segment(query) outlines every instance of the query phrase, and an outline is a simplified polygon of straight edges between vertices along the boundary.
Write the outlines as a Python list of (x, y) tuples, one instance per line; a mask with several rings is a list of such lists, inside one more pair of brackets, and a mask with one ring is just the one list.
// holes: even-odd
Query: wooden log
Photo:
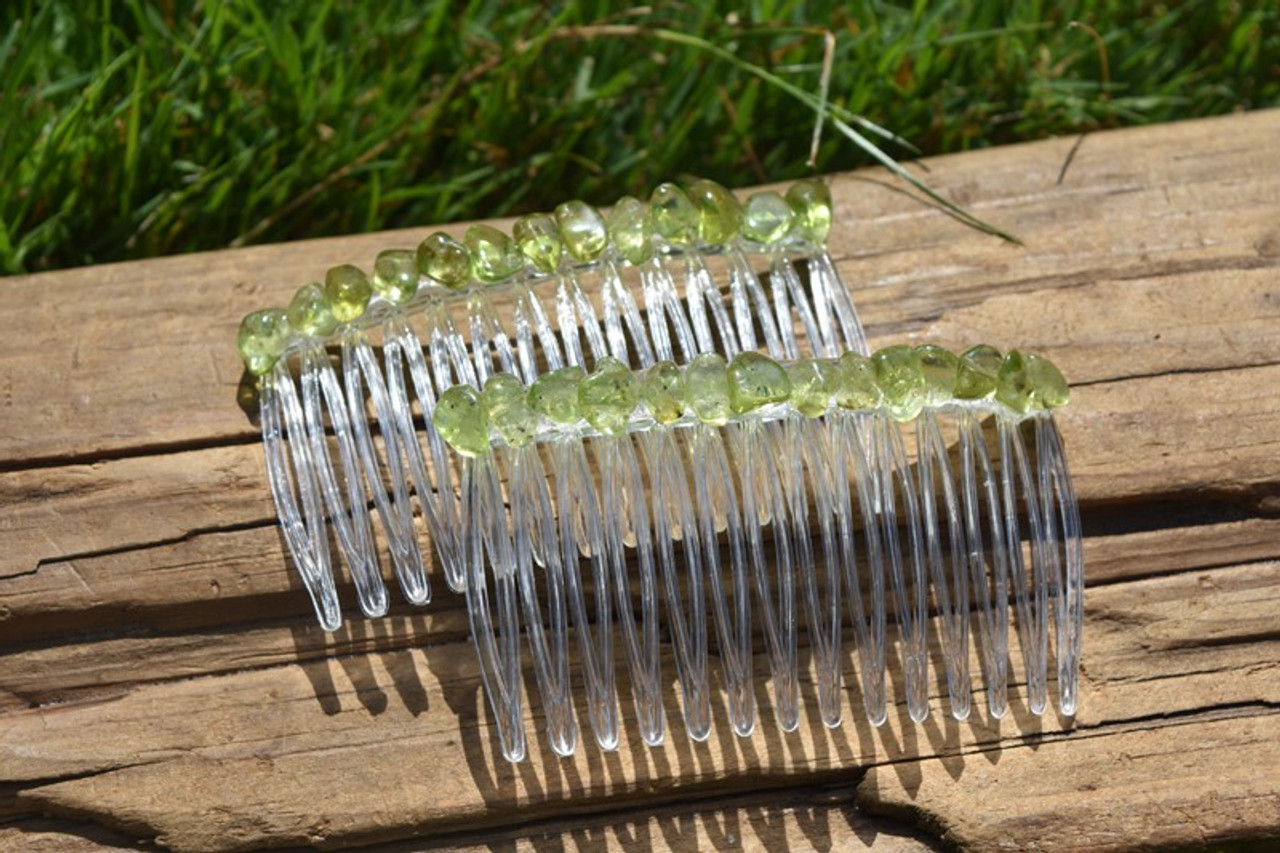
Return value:
[(1280, 463), (1280, 337), (1273, 332), (1280, 317), (1280, 111), (1089, 135), (1059, 182), (1069, 138), (932, 160), (929, 180), (947, 195), (1020, 234), (1022, 249), (981, 236), (888, 188), (878, 170), (833, 177), (837, 219), (831, 246), (874, 338), (1023, 346), (1052, 355), (1076, 386), (1061, 421), (1086, 520), (1088, 580), (1083, 693), (1077, 719), (1031, 716), (1015, 684), (1009, 718), (990, 720), (979, 694), (971, 720), (950, 719), (934, 683), (934, 716), (916, 726), (898, 703), (880, 730), (865, 724), (856, 689), (847, 696), (844, 726), (828, 731), (816, 718), (810, 682), (800, 729), (780, 733), (762, 688), (761, 724), (750, 739), (733, 737), (719, 707), (711, 739), (700, 745), (684, 736), (673, 683), (668, 683), (668, 742), (650, 750), (627, 728), (615, 754), (584, 743), (572, 759), (557, 759), (539, 741), (536, 688), (529, 682), (531, 758), (516, 767), (501, 760), (458, 598), (441, 591), (427, 611), (397, 605), (386, 620), (352, 619), (333, 636), (320, 632), (280, 545), (254, 425), (236, 403), (242, 375), (232, 347), (237, 317), (260, 304), (279, 301), (331, 263), (366, 260), (385, 245), (414, 245), (429, 229), (213, 253), (11, 279), (0, 326), (0, 846), (94, 850), (146, 841), (184, 851), (394, 843), (393, 850), (505, 845), (536, 848), (728, 846), (926, 849), (936, 840), (972, 849), (1144, 849), (1280, 839)]

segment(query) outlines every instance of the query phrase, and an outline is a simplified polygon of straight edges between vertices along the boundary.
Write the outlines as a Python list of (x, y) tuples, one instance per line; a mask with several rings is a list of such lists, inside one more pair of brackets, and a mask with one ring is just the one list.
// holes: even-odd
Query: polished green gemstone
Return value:
[(419, 271), (444, 287), (457, 290), (462, 288), (469, 282), (471, 275), (471, 264), (467, 248), (443, 232), (436, 232), (424, 240), (417, 249), (416, 260)]
[(639, 388), (636, 376), (620, 361), (609, 356), (600, 360), (593, 372), (580, 382), (578, 392), (578, 403), (584, 417), (596, 430), (609, 435), (625, 434), (631, 415), (639, 403)]
[(1045, 409), (1056, 408), (1067, 404), (1070, 396), (1070, 389), (1065, 379), (1056, 366), (1047, 358), (1029, 353), (1025, 358), (1027, 374), (1031, 384), (1031, 403), (1038, 408)]
[(392, 305), (403, 305), (412, 299), (417, 292), (420, 276), (413, 251), (402, 249), (389, 249), (379, 253), (375, 261), (372, 285), (374, 292)]
[(472, 457), (486, 455), (491, 449), (485, 410), (480, 394), (470, 385), (455, 385), (441, 394), (432, 413), (432, 420), (439, 435), (456, 451), (462, 455)]
[(699, 212), (685, 192), (673, 183), (663, 183), (654, 189), (650, 201), (652, 221), (655, 231), (673, 245), (684, 245), (696, 243), (699, 229)]
[(488, 283), (504, 281), (524, 269), (524, 256), (512, 238), (498, 229), (485, 224), (476, 224), (467, 229), (465, 243), (470, 254), (472, 273), (477, 280)]
[(831, 227), (833, 206), (830, 190), (822, 180), (815, 178), (808, 178), (796, 182), (787, 191), (786, 198), (795, 215), (794, 228), (800, 238), (811, 243), (820, 244), (825, 243)]
[(801, 359), (791, 364), (788, 373), (792, 388), (790, 400), (793, 406), (802, 414), (810, 418), (819, 417), (827, 411), (833, 395), (839, 384), (840, 373), (836, 364), (830, 361), (814, 359)]
[(358, 319), (364, 312), (372, 295), (372, 289), (367, 275), (357, 267), (349, 264), (344, 264), (329, 269), (326, 274), (324, 290), (334, 316), (339, 323), (346, 323)]
[(290, 332), (286, 311), (279, 309), (267, 309), (254, 312), (245, 316), (240, 324), (237, 337), (237, 349), (248, 370), (255, 375), (262, 375), (269, 371), (279, 358), (289, 340)]
[(561, 237), (571, 257), (580, 262), (590, 262), (600, 257), (608, 246), (608, 231), (604, 219), (594, 207), (582, 201), (572, 200), (556, 206), (555, 215)]
[(915, 350), (909, 345), (897, 345), (880, 349), (872, 355), (871, 360), (875, 371), (876, 383), (884, 398), (884, 403), (891, 415), (899, 421), (907, 421), (916, 417), (924, 406), (926, 398), (926, 382), (920, 359)]
[(613, 206), (607, 221), (608, 232), (619, 255), (628, 262), (638, 266), (651, 256), (653, 228), (649, 206), (633, 197), (624, 197)]
[(576, 365), (553, 370), (538, 376), (528, 390), (528, 403), (532, 409), (559, 424), (571, 424), (583, 419), (578, 400), (579, 385), (585, 374), (582, 368)]
[(683, 371), (672, 361), (661, 361), (647, 369), (642, 376), (640, 384), (640, 398), (656, 422), (666, 424), (677, 420), (683, 415), (686, 390)]
[(998, 373), (1004, 358), (998, 350), (990, 345), (980, 344), (971, 348), (960, 356), (954, 391), (955, 399), (983, 399), (991, 397), (996, 390)]
[(742, 233), (747, 240), (762, 244), (772, 244), (784, 240), (790, 232), (794, 218), (792, 208), (782, 196), (772, 191), (764, 191), (750, 195), (743, 209), (743, 218)]
[(295, 293), (287, 309), (288, 324), (296, 331), (304, 335), (315, 337), (327, 337), (333, 333), (338, 324), (326, 295), (324, 287), (316, 282), (300, 287)]
[(734, 412), (740, 414), (758, 409), (765, 405), (784, 402), (789, 398), (792, 390), (788, 372), (779, 363), (757, 352), (747, 351), (736, 356), (728, 366), (730, 405)]
[(835, 392), (836, 404), (842, 408), (853, 410), (872, 410), (882, 403), (882, 394), (876, 382), (874, 366), (869, 358), (854, 352), (846, 352), (841, 357), (837, 367), (837, 384)]
[(707, 424), (720, 425), (726, 424), (732, 412), (727, 366), (724, 358), (716, 352), (698, 354), (689, 363), (685, 371), (686, 395), (688, 404), (698, 418)]
[(516, 448), (526, 446), (538, 432), (539, 416), (528, 404), (526, 390), (522, 382), (512, 374), (501, 373), (491, 376), (485, 383), (481, 397), (486, 419), (509, 446)]
[(742, 224), (742, 206), (733, 193), (717, 183), (704, 179), (695, 179), (687, 185), (687, 194), (697, 209), (699, 216), (698, 234), (700, 242), (709, 245), (723, 245), (737, 236)]
[(551, 215), (543, 213), (535, 213), (518, 218), (513, 226), (513, 236), (523, 255), (538, 270), (545, 273), (552, 273), (559, 267), (563, 252), (563, 245), (556, 221)]
[(925, 404), (932, 406), (942, 405), (952, 400), (958, 372), (958, 358), (952, 353), (943, 347), (935, 345), (921, 345), (916, 348), (916, 354), (919, 359), (925, 380)]
[(998, 372), (995, 399), (1015, 412), (1024, 413), (1031, 407), (1032, 382), (1027, 369), (1026, 358), (1018, 350), (1013, 350), (1005, 355)]

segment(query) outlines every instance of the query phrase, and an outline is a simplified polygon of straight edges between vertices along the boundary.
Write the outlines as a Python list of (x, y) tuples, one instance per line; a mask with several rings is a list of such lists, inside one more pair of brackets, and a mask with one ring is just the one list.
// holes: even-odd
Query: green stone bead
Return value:
[(676, 421), (683, 415), (686, 392), (684, 373), (673, 361), (662, 361), (647, 369), (641, 378), (640, 389), (641, 400), (655, 421), (664, 424)]
[(795, 215), (794, 227), (797, 235), (803, 240), (816, 244), (824, 244), (831, 229), (833, 217), (833, 205), (830, 190), (822, 179), (808, 178), (796, 182), (787, 191), (786, 198)]
[(837, 405), (844, 409), (865, 411), (877, 408), (882, 403), (882, 395), (875, 379), (875, 369), (870, 359), (855, 352), (846, 352), (841, 357), (837, 367), (837, 382), (835, 397)]
[(550, 214), (536, 213), (520, 217), (513, 225), (513, 236), (523, 255), (538, 270), (545, 273), (552, 273), (559, 267), (564, 249), (555, 219)]
[(334, 316), (339, 323), (351, 322), (362, 316), (372, 295), (372, 289), (367, 275), (357, 267), (349, 264), (344, 264), (329, 269), (326, 274), (324, 290)]
[(466, 247), (443, 232), (436, 232), (424, 240), (417, 249), (416, 260), (419, 271), (444, 287), (455, 290), (462, 289), (471, 279), (471, 266), (469, 254)]
[(1047, 358), (1032, 354), (1025, 355), (1026, 371), (1031, 384), (1031, 400), (1033, 405), (1042, 409), (1053, 409), (1069, 403), (1070, 389), (1065, 379), (1057, 367)]
[(945, 348), (935, 345), (921, 345), (916, 348), (916, 354), (919, 359), (925, 380), (925, 404), (931, 406), (941, 405), (952, 400), (957, 377), (959, 360), (955, 355)]
[(783, 241), (788, 235), (792, 227), (794, 216), (792, 209), (786, 200), (776, 192), (766, 191), (752, 194), (748, 199), (743, 209), (742, 234), (747, 240), (762, 244), (771, 244)]
[(607, 227), (614, 246), (620, 256), (626, 261), (634, 265), (640, 265), (652, 255), (652, 244), (653, 226), (648, 205), (632, 197), (623, 197), (613, 207), (608, 218)]
[(604, 219), (595, 208), (581, 201), (573, 200), (556, 206), (555, 215), (561, 237), (570, 256), (580, 262), (589, 262), (598, 259), (608, 246), (608, 231)]
[(315, 337), (327, 337), (333, 333), (337, 325), (337, 320), (334, 315), (323, 286), (317, 283), (311, 283), (300, 288), (294, 295), (287, 309), (288, 324), (296, 331), (304, 335)]
[(686, 194), (677, 185), (670, 183), (663, 183), (654, 189), (650, 199), (651, 213), (654, 228), (658, 234), (674, 245), (687, 245), (695, 243), (698, 235), (700, 218), (698, 210)]
[(971, 348), (960, 356), (954, 392), (955, 398), (968, 400), (985, 399), (990, 397), (995, 393), (998, 375), (1003, 359), (1002, 353), (992, 346), (981, 344)]
[(1007, 407), (1019, 413), (1027, 412), (1031, 404), (1032, 382), (1027, 370), (1026, 359), (1020, 351), (1014, 350), (1006, 354), (998, 371), (995, 399)]
[(389, 249), (379, 253), (375, 261), (372, 285), (374, 292), (383, 299), (394, 305), (404, 305), (416, 295), (420, 277), (414, 251), (402, 249)]
[(742, 205), (732, 193), (717, 183), (704, 179), (696, 179), (688, 184), (687, 194), (698, 210), (699, 217), (698, 236), (701, 243), (709, 245), (723, 245), (737, 236), (742, 224)]
[(883, 396), (885, 406), (893, 417), (900, 421), (907, 421), (916, 417), (924, 406), (926, 398), (926, 382), (920, 359), (915, 350), (908, 345), (897, 345), (880, 349), (872, 355), (871, 360), (875, 370), (876, 384)]
[(705, 423), (718, 426), (727, 423), (732, 412), (727, 366), (723, 356), (713, 352), (696, 355), (689, 363), (685, 372), (687, 403), (697, 417)]
[(828, 409), (833, 395), (839, 384), (840, 373), (837, 365), (829, 361), (814, 359), (802, 359), (793, 363), (789, 368), (788, 373), (792, 388), (790, 401), (795, 408), (806, 417), (815, 418), (824, 414)]
[(479, 281), (489, 283), (501, 282), (524, 270), (524, 256), (512, 238), (498, 229), (484, 224), (470, 226), (465, 235), (465, 244), (470, 254), (472, 275)]
[(500, 373), (492, 376), (485, 383), (481, 397), (486, 419), (510, 447), (517, 448), (526, 446), (537, 433), (539, 426), (539, 415), (531, 409), (527, 401), (526, 389), (521, 381), (511, 374)]
[(248, 370), (255, 375), (262, 375), (268, 372), (279, 358), (290, 338), (290, 329), (285, 310), (267, 309), (254, 312), (245, 316), (240, 324), (237, 337), (237, 349)]
[(789, 398), (792, 390), (791, 383), (786, 369), (772, 359), (757, 352), (747, 351), (736, 356), (728, 366), (730, 405), (734, 412), (740, 414), (758, 409), (765, 405), (784, 402)]
[(490, 452), (490, 442), (484, 404), (479, 393), (469, 385), (456, 385), (446, 390), (439, 398), (432, 414), (432, 420), (439, 435), (456, 451), (462, 455), (470, 457), (482, 456)]
[(593, 372), (582, 380), (578, 389), (578, 402), (583, 416), (596, 430), (608, 435), (620, 435), (625, 433), (631, 416), (639, 402), (638, 380), (629, 368), (617, 359), (607, 357), (600, 360)]
[(582, 368), (576, 365), (562, 368), (539, 375), (530, 387), (528, 393), (528, 403), (532, 409), (559, 424), (572, 424), (582, 419), (582, 413), (578, 403), (579, 385), (585, 374)]

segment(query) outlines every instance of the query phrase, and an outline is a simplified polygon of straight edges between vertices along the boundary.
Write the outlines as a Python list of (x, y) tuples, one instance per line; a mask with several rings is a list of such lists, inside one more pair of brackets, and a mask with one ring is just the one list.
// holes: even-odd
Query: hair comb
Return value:
[[(709, 181), (659, 185), (647, 203), (625, 197), (605, 216), (580, 200), (518, 219), (509, 235), (487, 225), (472, 225), (462, 243), (436, 232), (416, 249), (380, 252), (369, 275), (349, 264), (298, 290), (288, 307), (250, 313), (241, 324), (238, 350), (260, 382), (261, 424), (270, 484), (287, 547), (325, 629), (341, 626), (330, 530), (366, 617), (382, 616), (389, 603), (373, 527), (376, 516), (399, 587), (409, 603), (426, 604), (432, 595), (416, 524), (420, 517), (451, 591), (464, 594), (482, 677), (506, 758), (519, 762), (525, 753), (521, 633), (526, 638), (552, 750), (571, 755), (579, 738), (572, 683), (581, 677), (587, 722), (602, 749), (616, 748), (620, 727), (614, 640), (623, 647), (636, 727), (649, 745), (665, 738), (661, 635), (669, 634), (684, 724), (695, 741), (710, 735), (714, 681), (708, 645), (714, 636), (728, 720), (740, 736), (756, 727), (755, 637), (762, 634), (778, 723), (787, 732), (799, 725), (800, 674), (812, 666), (821, 721), (840, 725), (850, 626), (857, 686), (869, 721), (879, 726), (888, 716), (889, 616), (896, 621), (906, 709), (916, 722), (929, 714), (929, 637), (937, 631), (952, 715), (967, 718), (971, 701), (971, 623), (991, 716), (1007, 711), (1011, 626), (1016, 628), (1030, 710), (1045, 712), (1052, 657), (1061, 712), (1075, 713), (1083, 611), (1083, 561), (1078, 509), (1053, 411), (1070, 393), (1056, 366), (1041, 356), (977, 345), (958, 356), (940, 347), (897, 345), (871, 352), (850, 294), (825, 247), (833, 210), (827, 186), (812, 178), (744, 200)], [(806, 622), (811, 661), (801, 659), (799, 622)]]

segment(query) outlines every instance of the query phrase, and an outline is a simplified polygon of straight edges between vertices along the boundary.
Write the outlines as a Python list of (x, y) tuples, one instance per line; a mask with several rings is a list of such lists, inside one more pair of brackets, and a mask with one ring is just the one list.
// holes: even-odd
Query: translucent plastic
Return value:
[[(558, 756), (576, 751), (581, 711), (601, 749), (617, 748), (623, 717), (649, 745), (666, 737), (664, 638), (669, 638), (685, 731), (697, 742), (709, 737), (717, 701), (740, 736), (757, 726), (757, 679), (767, 684), (779, 729), (792, 731), (802, 723), (801, 687), (812, 673), (817, 720), (838, 727), (851, 701), (877, 726), (899, 705), (917, 722), (926, 718), (938, 678), (929, 677), (930, 654), (944, 671), (949, 713), (962, 720), (971, 713), (970, 633), (973, 629), (989, 715), (1006, 714), (1010, 686), (1010, 628), (1015, 628), (1028, 707), (1037, 714), (1046, 709), (1052, 656), (1061, 711), (1075, 713), (1084, 604), (1080, 516), (1057, 426), (1047, 412), (1020, 417), (987, 401), (925, 409), (913, 423), (837, 409), (811, 421), (795, 412), (748, 416), (724, 426), (640, 423), (641, 432), (617, 438), (567, 431), (518, 449), (496, 441), (490, 455), (467, 460), (449, 450), (431, 422), (438, 394), (458, 382), (480, 388), (494, 372), (511, 372), (528, 384), (541, 372), (571, 364), (589, 370), (608, 356), (640, 369), (667, 358), (683, 364), (700, 352), (764, 351), (778, 360), (869, 351), (849, 290), (824, 249), (792, 245), (760, 255), (731, 244), (720, 259), (668, 248), (630, 273), (614, 257), (502, 284), (454, 291), (426, 287), (407, 308), (378, 307), (363, 325), (341, 329), (339, 362), (317, 341), (288, 354), (262, 383), (262, 430), (269, 478), (285, 542), (325, 629), (341, 625), (335, 570), (345, 563), (365, 615), (383, 614), (390, 604), (378, 558), (385, 555), (407, 601), (424, 604), (432, 594), (422, 550), (433, 547), (450, 590), (464, 593), (487, 699), (506, 758), (519, 761), (526, 751), (521, 671), (526, 642), (548, 744)], [(616, 636), (630, 698), (618, 696)], [(375, 549), (375, 524), (387, 553)]]

